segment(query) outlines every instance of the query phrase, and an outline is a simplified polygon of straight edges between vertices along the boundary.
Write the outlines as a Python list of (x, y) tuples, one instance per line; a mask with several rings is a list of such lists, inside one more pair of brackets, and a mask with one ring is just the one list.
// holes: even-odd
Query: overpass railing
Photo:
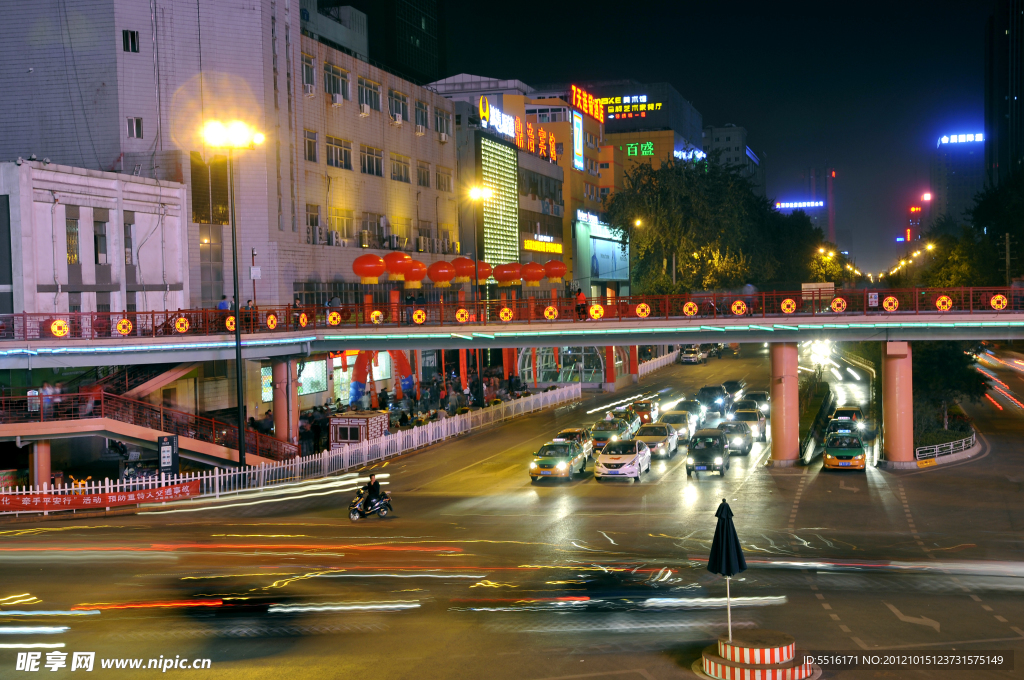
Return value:
[(976, 434), (973, 430), (969, 437), (959, 440), (936, 445), (919, 447), (915, 448), (915, 458), (918, 460), (925, 460), (939, 457), (968, 450), (974, 446), (976, 442)]
[(589, 299), (579, 306), (574, 299), (534, 297), (471, 302), (453, 301), (423, 304), (390, 303), (348, 304), (330, 307), (262, 307), (237, 313), (217, 310), (192, 310), (141, 312), (28, 313), (0, 315), (0, 340), (78, 340), (123, 338), (165, 338), (222, 335), (234, 332), (237, 323), (245, 334), (268, 334), (308, 331), (340, 331), (371, 327), (499, 327), (507, 324), (598, 323), (610, 321), (654, 321), (672, 319), (707, 320), (733, 318), (822, 318), (830, 320), (858, 316), (942, 315), (949, 313), (1012, 313), (1024, 311), (1024, 289), (988, 288), (814, 290), (805, 292), (710, 293)]

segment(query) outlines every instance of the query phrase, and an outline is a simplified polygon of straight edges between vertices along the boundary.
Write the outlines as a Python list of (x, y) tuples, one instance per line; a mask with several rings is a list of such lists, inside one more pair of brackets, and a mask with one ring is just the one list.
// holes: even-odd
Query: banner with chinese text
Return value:
[(108, 493), (86, 492), (45, 493), (0, 494), (0, 512), (45, 511), (58, 510), (103, 508), (144, 503), (154, 503), (191, 498), (200, 494), (200, 480), (190, 482), (147, 489), (113, 491)]

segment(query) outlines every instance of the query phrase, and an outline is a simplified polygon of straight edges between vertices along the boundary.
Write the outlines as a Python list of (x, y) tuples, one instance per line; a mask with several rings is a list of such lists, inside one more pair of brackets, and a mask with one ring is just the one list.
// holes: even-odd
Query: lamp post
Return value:
[(237, 225), (235, 215), (233, 150), (252, 148), (264, 142), (265, 136), (245, 123), (237, 120), (226, 124), (219, 121), (208, 121), (204, 126), (202, 132), (204, 141), (208, 147), (227, 149), (228, 159), (229, 211), (232, 241), (234, 307), (234, 325), (236, 372), (236, 388), (238, 431), (238, 458), (239, 466), (244, 466), (246, 462), (244, 375), (241, 347), (241, 312), (238, 261)]

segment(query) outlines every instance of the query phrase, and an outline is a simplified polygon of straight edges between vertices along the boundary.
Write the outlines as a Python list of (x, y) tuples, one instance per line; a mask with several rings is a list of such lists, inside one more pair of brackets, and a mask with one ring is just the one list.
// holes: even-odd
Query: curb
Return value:
[(976, 444), (968, 450), (929, 459), (910, 461), (894, 461), (878, 460), (876, 467), (889, 470), (901, 470), (925, 468), (938, 466), (966, 460), (975, 456), (982, 450), (982, 444), (976, 441)]

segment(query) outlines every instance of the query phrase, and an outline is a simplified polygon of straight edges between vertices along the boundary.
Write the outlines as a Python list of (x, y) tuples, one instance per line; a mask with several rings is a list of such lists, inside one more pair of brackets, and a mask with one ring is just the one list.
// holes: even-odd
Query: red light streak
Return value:
[(178, 544), (153, 544), (149, 547), (90, 547), (72, 548), (44, 547), (0, 548), (0, 552), (32, 552), (43, 550), (58, 552), (115, 552), (119, 551), (136, 552), (164, 552), (185, 549), (237, 550), (242, 549), (278, 551), (347, 550), (351, 551), (428, 552), (462, 552), (462, 548), (452, 547), (398, 546), (376, 545), (362, 546), (352, 545), (308, 544), (277, 545), (263, 544), (237, 544), (225, 543), (217, 544), (195, 543), (182, 543)]
[(591, 599), (587, 596), (581, 596), (577, 597), (569, 596), (564, 597), (544, 598), (453, 598), (449, 601), (456, 602), (550, 602), (566, 601), (571, 602), (588, 601)]
[(1001, 411), (1003, 410), (1003, 407), (990, 396), (992, 395), (986, 394), (985, 397), (997, 408)]
[(92, 610), (97, 609), (102, 610), (125, 609), (160, 608), (201, 607), (215, 607), (223, 605), (223, 601), (219, 599), (215, 600), (193, 600), (171, 601), (144, 602), (84, 604), (72, 606), (71, 611), (82, 610)]
[(1010, 389), (1007, 384), (1004, 383), (997, 378), (993, 375), (984, 370), (977, 366), (976, 369), (990, 379), (994, 381), (1006, 389)]
[(993, 388), (1020, 408), (1024, 409), (1024, 404), (1019, 401), (1010, 394), (999, 387)]

